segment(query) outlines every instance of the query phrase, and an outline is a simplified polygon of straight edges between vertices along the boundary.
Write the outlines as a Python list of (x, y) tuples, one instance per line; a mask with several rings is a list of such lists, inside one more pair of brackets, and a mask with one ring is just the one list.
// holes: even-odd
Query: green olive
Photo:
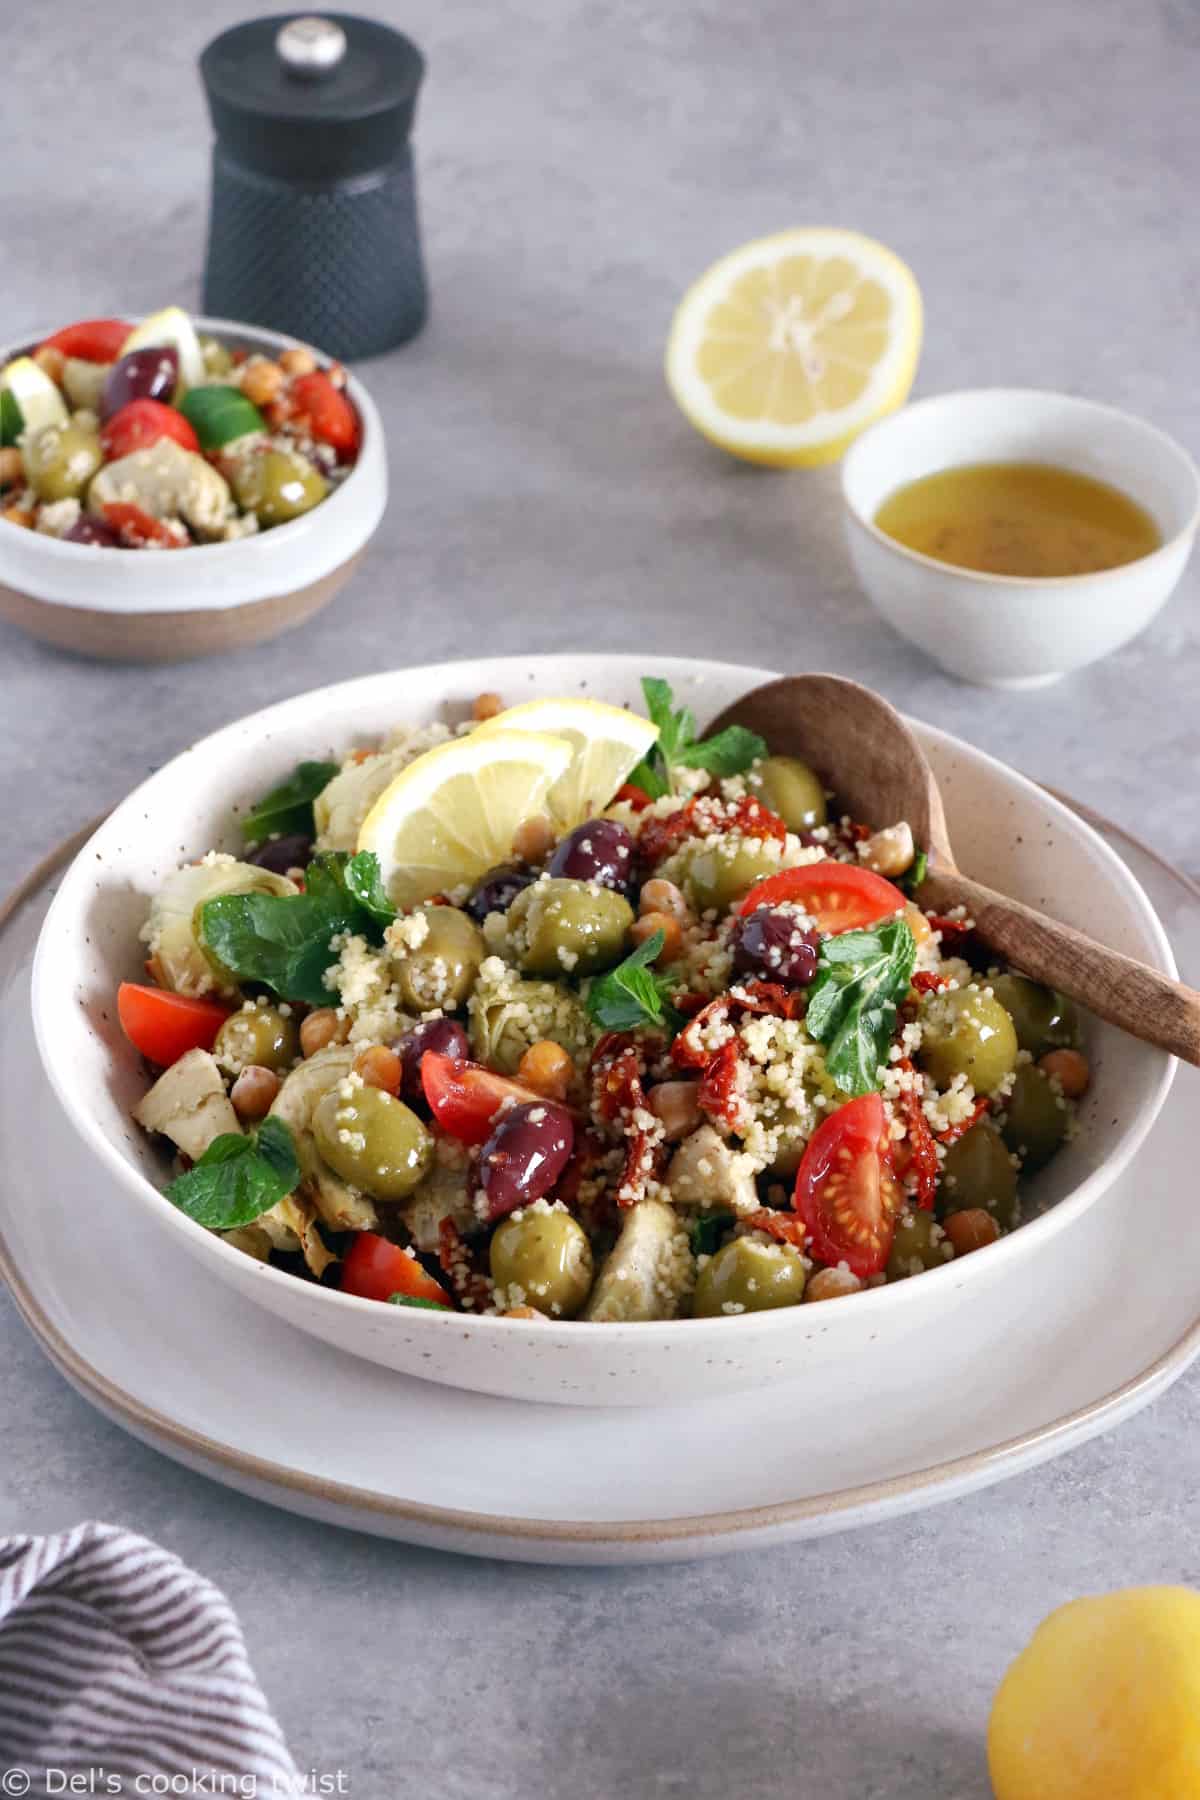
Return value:
[(430, 1133), (411, 1109), (380, 1088), (339, 1084), (325, 1093), (312, 1114), (312, 1129), (321, 1157), (344, 1181), (381, 1200), (403, 1199), (419, 1184), (432, 1163), (434, 1147)]
[(1025, 1167), (1033, 1171), (1049, 1160), (1063, 1143), (1070, 1115), (1044, 1073), (1033, 1064), (1024, 1064), (1017, 1071), (1011, 1092), (1003, 1104), (1002, 1137), (1009, 1150), (1020, 1155)]
[(549, 1316), (573, 1318), (586, 1301), (592, 1286), (594, 1270), (592, 1249), (585, 1231), (569, 1213), (556, 1209), (541, 1210), (536, 1206), (514, 1214), (499, 1225), (492, 1238), (489, 1256), (490, 1273), (498, 1288), (522, 1290), (520, 1303), (510, 1292), (509, 1304), (524, 1303)]
[(781, 871), (777, 844), (768, 845), (759, 839), (718, 838), (698, 840), (685, 854), (681, 885), (696, 911), (702, 913), (712, 910), (723, 913), (761, 878)]
[(886, 1271), (889, 1281), (895, 1281), (939, 1266), (951, 1258), (951, 1248), (932, 1212), (915, 1208), (900, 1215), (897, 1221)]
[(981, 1208), (989, 1212), (1004, 1229), (1012, 1229), (1018, 1221), (1017, 1174), (1006, 1148), (995, 1128), (987, 1121), (980, 1121), (947, 1149), (942, 1171), (940, 1202), (943, 1216), (974, 1208)]
[(803, 1297), (808, 1270), (799, 1252), (791, 1245), (751, 1236), (734, 1238), (715, 1253), (699, 1272), (692, 1307), (694, 1317), (718, 1317), (731, 1312), (754, 1312), (799, 1304)]
[(1052, 1048), (1078, 1047), (1080, 1042), (1079, 1016), (1074, 1003), (1062, 995), (1024, 976), (1009, 973), (994, 978), (991, 982), (994, 994), (1012, 1018), (1020, 1048), (1027, 1051), (1036, 1059)]
[(235, 1075), (249, 1065), (264, 1067), (281, 1074), (289, 1069), (297, 1057), (299, 1046), (298, 1031), (295, 1020), (272, 1006), (256, 1006), (235, 1012), (220, 1027), (213, 1048), (214, 1058), (228, 1072)]
[(808, 831), (825, 823), (827, 816), (826, 798), (821, 781), (808, 765), (793, 756), (780, 755), (767, 757), (748, 779), (751, 791), (794, 832)]
[(976, 986), (945, 991), (928, 996), (921, 1013), (922, 1041), (919, 1054), (922, 1065), (940, 1089), (948, 1088), (955, 1077), (963, 1074), (979, 1094), (990, 1095), (1015, 1066), (1018, 1050), (1016, 1034), (1008, 1013), (998, 1000)]
[(518, 894), (507, 912), (510, 932), (519, 965), (527, 973), (544, 976), (587, 975), (610, 967), (622, 959), (634, 914), (626, 898), (613, 890), (596, 884), (564, 878), (553, 878), (535, 883)]
[(391, 961), (403, 1003), (418, 1013), (438, 1008), (449, 1012), (464, 1004), (473, 987), (487, 949), (480, 929), (466, 914), (455, 907), (431, 904), (417, 908), (417, 915), (427, 920), (427, 932), (415, 948), (396, 951)]
[(28, 480), (41, 500), (51, 502), (80, 497), (103, 460), (99, 438), (95, 430), (70, 420), (63, 424), (46, 426), (22, 445), (22, 455)]
[(232, 478), (235, 495), (242, 510), (256, 513), (261, 526), (266, 528), (293, 520), (317, 505), (328, 494), (328, 482), (318, 469), (297, 451), (273, 448), (247, 455), (236, 462)]

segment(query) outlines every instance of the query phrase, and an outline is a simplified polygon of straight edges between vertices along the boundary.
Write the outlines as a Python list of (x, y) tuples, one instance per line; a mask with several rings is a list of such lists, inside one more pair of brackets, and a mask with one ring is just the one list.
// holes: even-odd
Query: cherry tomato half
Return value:
[(470, 1145), (482, 1144), (488, 1137), (497, 1114), (504, 1102), (545, 1104), (545, 1097), (518, 1083), (475, 1064), (459, 1062), (444, 1055), (428, 1050), (422, 1057), (420, 1068), (422, 1086), (436, 1123), (448, 1135)]
[(196, 432), (185, 416), (173, 407), (152, 399), (142, 398), (128, 402), (103, 423), (100, 433), (101, 446), (107, 460), (116, 460), (138, 450), (149, 448), (163, 438), (170, 438), (186, 450), (198, 452), (200, 447)]
[(120, 1024), (126, 1036), (147, 1059), (161, 1067), (168, 1067), (192, 1049), (211, 1049), (220, 1028), (229, 1015), (229, 1009), (218, 1002), (176, 994), (153, 986), (124, 982), (119, 985), (117, 1001)]
[(332, 446), (337, 452), (340, 461), (347, 461), (356, 453), (359, 440), (359, 428), (356, 414), (348, 399), (332, 382), (326, 373), (318, 371), (294, 380), (291, 392), (294, 416), (306, 416), (313, 437)]
[(452, 1306), (451, 1296), (424, 1268), (418, 1260), (404, 1249), (375, 1233), (363, 1232), (356, 1237), (343, 1263), (340, 1282), (341, 1291), (360, 1297), (386, 1302), (395, 1293)]
[(97, 319), (77, 322), (58, 331), (43, 341), (39, 348), (49, 347), (59, 350), (63, 356), (101, 364), (111, 363), (120, 356), (123, 346), (133, 328), (128, 322), (117, 319)]
[(904, 893), (882, 877), (860, 866), (829, 860), (783, 871), (759, 881), (747, 894), (739, 909), (743, 916), (761, 906), (789, 902), (800, 905), (815, 920), (818, 930), (827, 935), (865, 928), (902, 911), (906, 903)]
[(179, 542), (166, 525), (132, 502), (109, 502), (104, 505), (104, 516), (109, 525), (119, 534), (122, 544), (128, 547), (142, 547), (152, 542), (166, 548), (180, 548)]
[(884, 1269), (891, 1249), (896, 1215), (905, 1196), (892, 1171), (887, 1121), (880, 1095), (871, 1094), (851, 1100), (825, 1119), (808, 1144), (797, 1175), (793, 1204), (809, 1235), (811, 1254), (820, 1262), (834, 1267), (842, 1261), (862, 1280)]

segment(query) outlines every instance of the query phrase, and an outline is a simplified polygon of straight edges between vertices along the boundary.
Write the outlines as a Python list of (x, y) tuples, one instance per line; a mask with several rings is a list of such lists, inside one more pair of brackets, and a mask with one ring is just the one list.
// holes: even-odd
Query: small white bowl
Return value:
[[(381, 419), (366, 389), (351, 374), (346, 390), (359, 415), (363, 440), (354, 468), (326, 500), (294, 521), (234, 542), (192, 546), (177, 552), (128, 551), (71, 543), (0, 521), (0, 615), (43, 641), (82, 654), (109, 660), (162, 662), (246, 648), (298, 625), (328, 603), (348, 578), (382, 516), (387, 500), (387, 461)], [(230, 347), (277, 357), (285, 348), (304, 347), (285, 335), (220, 319), (196, 317), (196, 327)], [(0, 350), (0, 367), (39, 340), (36, 334)]]
[[(532, 1322), (395, 1309), (327, 1289), (251, 1259), (188, 1219), (162, 1195), (169, 1164), (129, 1115), (148, 1085), (144, 1066), (118, 1027), (115, 997), (121, 979), (142, 979), (144, 947), (137, 940), (152, 894), (181, 860), (208, 847), (237, 848), (236, 813), (304, 758), (340, 749), (405, 722), (464, 718), (476, 693), (499, 692), (506, 701), (575, 693), (636, 705), (641, 674), (663, 675), (703, 722), (772, 674), (732, 665), (666, 658), (581, 654), (462, 662), (374, 675), (295, 697), (230, 725), (168, 762), (116, 808), (64, 874), (38, 943), (32, 993), (35, 1036), (51, 1084), (75, 1129), (128, 1196), (127, 1230), (111, 1255), (137, 1258), (143, 1233), (164, 1231), (241, 1296), (337, 1348), (401, 1372), (484, 1393), (571, 1404), (630, 1405), (692, 1400), (792, 1378), (838, 1384), (851, 1406), (857, 1386), (871, 1383), (881, 1359), (895, 1360), (913, 1322), (938, 1319), (951, 1346), (958, 1310), (983, 1304), (1010, 1313), (1019, 1355), (1026, 1259), (1071, 1255), (1068, 1227), (1119, 1177), (1160, 1111), (1176, 1067), (1171, 1057), (1094, 1020), (1087, 1033), (1094, 1080), (1082, 1104), (1080, 1136), (1023, 1188), (1031, 1222), (984, 1251), (909, 1280), (829, 1303), (721, 1319), (619, 1324)], [(942, 786), (953, 843), (971, 874), (1172, 975), (1171, 948), (1144, 892), (1115, 854), (1070, 810), (999, 762), (939, 731), (915, 728)]]
[[(1121, 647), (1149, 624), (1176, 586), (1190, 552), (1200, 516), (1200, 474), (1189, 455), (1163, 432), (1134, 416), (1098, 403), (1048, 391), (1000, 388), (960, 391), (920, 401), (878, 422), (858, 439), (842, 462), (842, 487), (849, 552), (863, 590), (895, 629), (955, 675), (978, 685), (1015, 689), (1043, 686)], [(1163, 540), (1157, 551), (1119, 568), (1065, 578), (1028, 578), (988, 574), (953, 567), (902, 546), (873, 524), (879, 505), (900, 486), (942, 469), (972, 462), (1030, 461), (1054, 464), (1104, 481), (1128, 494), (1154, 517)]]

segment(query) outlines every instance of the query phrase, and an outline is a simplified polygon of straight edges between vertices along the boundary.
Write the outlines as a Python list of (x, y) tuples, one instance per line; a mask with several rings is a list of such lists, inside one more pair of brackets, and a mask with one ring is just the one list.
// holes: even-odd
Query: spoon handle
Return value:
[(1200, 1065), (1200, 993), (1092, 940), (1078, 930), (1058, 922), (955, 871), (930, 871), (919, 892), (921, 905), (940, 911), (964, 904), (984, 943), (1002, 953), (1018, 970), (1066, 994), (1117, 1027), (1194, 1065)]

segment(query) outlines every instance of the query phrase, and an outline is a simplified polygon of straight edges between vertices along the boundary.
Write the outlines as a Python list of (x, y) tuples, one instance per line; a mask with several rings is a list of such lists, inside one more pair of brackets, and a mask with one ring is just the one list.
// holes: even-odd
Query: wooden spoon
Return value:
[(1200, 1066), (1200, 993), (1088, 938), (1081, 933), (971, 879), (956, 867), (936, 779), (915, 736), (889, 702), (859, 684), (830, 674), (785, 677), (752, 690), (712, 721), (711, 732), (736, 723), (759, 733), (775, 753), (796, 755), (829, 780), (851, 816), (879, 829), (906, 819), (917, 845), (926, 849), (930, 866), (917, 894), (923, 907), (943, 912), (962, 904), (975, 923), (979, 937), (1020, 971), (1068, 995), (1120, 1029)]

